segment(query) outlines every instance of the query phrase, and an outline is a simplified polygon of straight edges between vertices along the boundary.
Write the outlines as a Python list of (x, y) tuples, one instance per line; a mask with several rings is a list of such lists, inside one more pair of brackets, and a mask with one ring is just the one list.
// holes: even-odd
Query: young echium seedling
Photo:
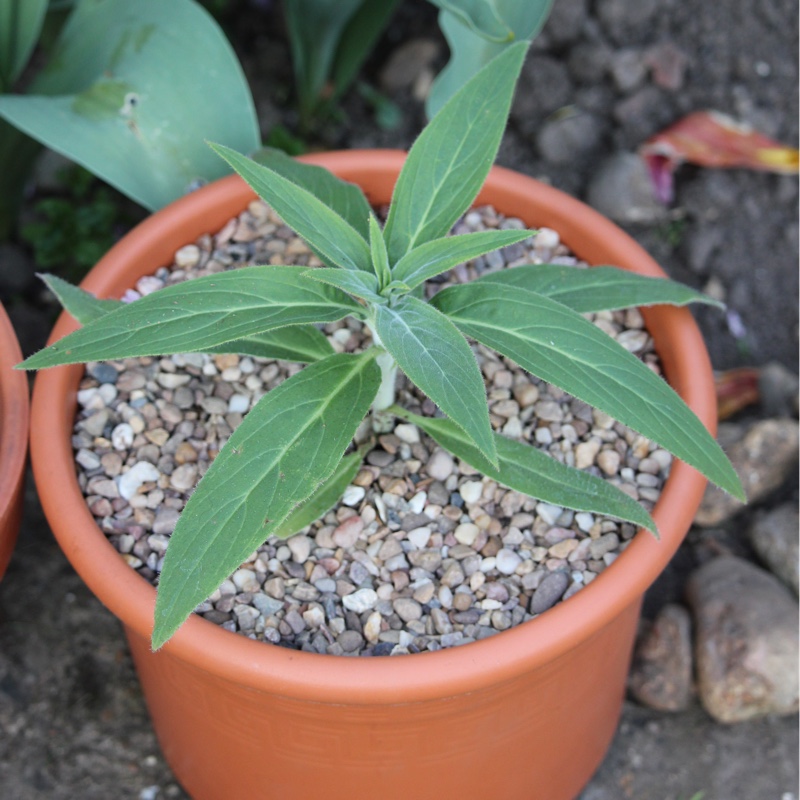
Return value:
[[(512, 45), (477, 74), (442, 108), (413, 145), (398, 179), (383, 229), (360, 189), (318, 169), (271, 152), (259, 164), (223, 146), (211, 145), (317, 254), (324, 267), (250, 266), (170, 286), (129, 304), (97, 299), (55, 278), (47, 282), (83, 327), (23, 362), (24, 368), (185, 352), (231, 352), (301, 361), (308, 366), (262, 397), (230, 437), (187, 502), (170, 541), (160, 577), (152, 646), (159, 649), (194, 610), (269, 536), (290, 537), (333, 507), (359, 468), (362, 452), (347, 453), (357, 429), (368, 413), (379, 430), (396, 417), (415, 424), (439, 444), (498, 483), (551, 504), (613, 516), (657, 532), (651, 516), (613, 484), (564, 465), (531, 446), (492, 432), (482, 374), (466, 337), (483, 344), (659, 444), (737, 497), (744, 496), (737, 476), (716, 442), (668, 384), (581, 314), (658, 303), (712, 302), (685, 286), (608, 267), (585, 270), (549, 265), (522, 265), (439, 291), (428, 303), (422, 297), (422, 283), (464, 262), (526, 238), (534, 231), (497, 230), (448, 236), (449, 230), (476, 198), (497, 153), (526, 45)], [(317, 325), (349, 316), (366, 324), (373, 344), (359, 354), (335, 353)], [(398, 369), (436, 404), (444, 416), (431, 418), (414, 415), (395, 404), (395, 382)]]

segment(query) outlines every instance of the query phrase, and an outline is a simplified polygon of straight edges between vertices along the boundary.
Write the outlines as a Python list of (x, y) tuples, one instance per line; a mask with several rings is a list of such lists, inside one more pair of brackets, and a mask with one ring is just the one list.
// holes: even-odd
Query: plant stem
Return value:
[[(373, 430), (378, 433), (382, 433), (392, 431), (394, 415), (385, 411), (395, 403), (395, 386), (397, 371), (397, 366), (391, 354), (384, 350), (376, 356), (376, 361), (381, 370), (381, 383), (375, 399), (372, 404), (371, 414)], [(374, 343), (382, 349), (381, 341), (377, 334), (371, 329)]]

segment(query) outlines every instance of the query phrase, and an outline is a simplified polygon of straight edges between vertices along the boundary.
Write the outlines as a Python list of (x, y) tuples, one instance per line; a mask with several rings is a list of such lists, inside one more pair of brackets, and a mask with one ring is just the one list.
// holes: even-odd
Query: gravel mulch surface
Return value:
[[(249, 637), (314, 652), (334, 654), (387, 655), (440, 649), (486, 638), (532, 618), (579, 591), (615, 560), (635, 533), (634, 525), (542, 503), (504, 488), (453, 457), (413, 425), (401, 422), (376, 438), (368, 421), (356, 435), (356, 444), (375, 444), (339, 505), (306, 530), (284, 542), (272, 537), (197, 610), (207, 619)], [(213, 458), (259, 397), (302, 368), (297, 364), (230, 355), (186, 354), (90, 364), (77, 397), (81, 409), (73, 437), (80, 482), (94, 516), (129, 565), (155, 584), (180, 511)], [(474, 349), (486, 381), (492, 426), (504, 435), (539, 446), (558, 460), (603, 476), (650, 509), (657, 499), (672, 457), (635, 433), (479, 345)], [(172, 266), (140, 279), (126, 296), (129, 301), (172, 283), (252, 263), (318, 264), (306, 247), (263, 203), (257, 201), (220, 231), (180, 250)], [(428, 293), (513, 264), (554, 262), (582, 267), (547, 228), (528, 241), (461, 266), (428, 287)], [(657, 370), (657, 361), (639, 311), (595, 314), (595, 323)], [(369, 334), (357, 320), (349, 319), (325, 327), (336, 351), (359, 351), (370, 344)], [(523, 226), (487, 207), (468, 213), (454, 229), (458, 232)], [(397, 400), (412, 413), (434, 416), (437, 408), (401, 375)]]

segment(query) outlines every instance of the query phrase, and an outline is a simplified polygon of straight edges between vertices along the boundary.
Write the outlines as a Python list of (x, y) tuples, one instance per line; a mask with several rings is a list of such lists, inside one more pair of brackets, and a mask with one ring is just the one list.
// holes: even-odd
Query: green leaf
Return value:
[(489, 461), (496, 463), (497, 457), (489, 419), (485, 388), (475, 357), (466, 341), (449, 320), (429, 305), (408, 294), (393, 305), (376, 306), (374, 329), (383, 345), (410, 379), (458, 425), (466, 432)]
[(190, 0), (106, 0), (78, 3), (66, 23), (46, 68), (35, 78), (26, 96), (0, 96), (0, 115), (32, 137), (83, 166), (152, 211), (180, 197), (196, 179), (212, 180), (226, 174), (225, 166), (209, 152), (204, 140), (213, 139), (249, 153), (259, 145), (259, 130), (251, 94), (235, 54), (218, 25), (199, 4)]
[(331, 82), (333, 86), (332, 101), (338, 99), (348, 88), (385, 29), (400, 0), (361, 0), (360, 6), (349, 20), (340, 37), (331, 71)]
[(345, 270), (334, 268), (312, 268), (304, 271), (304, 276), (336, 287), (365, 300), (376, 301), (380, 300), (378, 293), (378, 280), (374, 274), (361, 271)]
[(327, 513), (339, 501), (348, 485), (352, 482), (358, 472), (363, 461), (363, 452), (354, 452), (342, 459), (333, 474), (319, 486), (313, 494), (294, 509), (284, 521), (272, 530), (272, 535), (282, 539), (287, 539), (305, 528)]
[(266, 166), (259, 164), (227, 147), (210, 143), (211, 148), (230, 164), (239, 175), (268, 203), (272, 206), (285, 223), (299, 234), (326, 264), (352, 270), (363, 270), (371, 273), (370, 251), (368, 243), (352, 225), (310, 192)]
[(534, 447), (494, 433), (499, 461), (499, 469), (488, 462), (464, 433), (449, 420), (415, 415), (393, 406), (390, 411), (421, 428), (440, 445), (487, 476), (512, 489), (548, 503), (572, 509), (606, 515), (637, 524), (658, 535), (657, 526), (644, 508), (610, 482), (565, 465)]
[[(448, 100), (474, 75), (495, 57), (509, 47), (508, 43), (499, 43), (472, 29), (453, 14), (443, 10), (439, 15), (439, 26), (449, 45), (451, 59), (434, 82), (426, 102), (426, 111), (429, 118), (433, 118)], [(492, 0), (497, 14), (511, 30), (515, 42), (530, 41), (538, 34), (549, 14), (554, 0)]]
[(429, 0), (443, 11), (448, 11), (472, 32), (493, 42), (506, 42), (511, 41), (515, 38), (514, 33), (500, 15), (493, 0)]
[(533, 235), (536, 231), (526, 230), (512, 230), (502, 231), (492, 230), (434, 239), (416, 248), (402, 257), (392, 270), (392, 278), (406, 284), (412, 288), (460, 264), (495, 250), (523, 240)]
[(367, 241), (369, 237), (369, 227), (368, 220), (372, 212), (369, 203), (358, 185), (341, 180), (325, 168), (301, 162), (274, 148), (265, 147), (257, 151), (253, 156), (253, 160), (277, 173), (281, 176), (311, 193), (351, 225)]
[(483, 184), (493, 163), (505, 126), (516, 81), (527, 47), (524, 42), (511, 46), (460, 90), (422, 132), (409, 153), (397, 181), (384, 233), (391, 263), (395, 264), (407, 253), (425, 242), (444, 236), (462, 213), (469, 208)]
[(0, 92), (9, 91), (12, 85), (24, 68), (32, 51), (38, 40), (48, 5), (48, 0), (0, 0)]
[(361, 4), (363, 0), (338, 0), (334, 3), (329, 0), (292, 0), (282, 6), (289, 37), (298, 99), (301, 115), (306, 123), (320, 101), (326, 84), (330, 78), (337, 48), (348, 23)]
[(511, 359), (533, 374), (606, 413), (658, 444), (700, 471), (719, 486), (740, 499), (744, 497), (738, 477), (719, 446), (700, 421), (668, 384), (634, 356), (578, 313), (551, 299), (519, 287), (478, 281), (443, 290), (431, 302), (452, 320), (462, 332)]
[(683, 284), (667, 279), (644, 276), (614, 267), (596, 267), (585, 269), (562, 265), (543, 264), (539, 265), (524, 265), (483, 275), (477, 282), (490, 282), (527, 289), (546, 296), (582, 313), (666, 304), (681, 306), (694, 302), (699, 302), (724, 308), (724, 304)]
[(323, 359), (335, 352), (327, 337), (315, 325), (308, 324), (304, 325), (292, 325), (226, 342), (199, 352), (218, 353), (234, 353), (268, 359), (282, 360), (299, 363), (310, 363)]
[(375, 349), (359, 355), (337, 354), (310, 365), (265, 395), (252, 409), (217, 456), (183, 510), (168, 546), (158, 588), (152, 646), (160, 649), (199, 603), (208, 597), (298, 506), (332, 475), (377, 392), (380, 378)]
[(99, 299), (90, 293), (52, 274), (45, 274), (39, 276), (58, 300), (64, 309), (80, 323), (84, 325), (93, 321), (123, 306), (120, 300)]
[[(231, 353), (303, 363), (309, 363), (330, 356), (334, 351), (326, 336), (313, 325), (292, 325), (223, 343), (207, 349), (208, 353)], [(123, 306), (122, 301), (106, 299), (102, 300), (54, 275), (41, 275), (44, 281), (68, 313), (83, 325), (93, 321)]]
[(203, 277), (162, 289), (104, 315), (30, 357), (19, 366), (26, 369), (36, 369), (58, 365), (148, 355), (204, 351), (235, 340), (273, 329), (296, 324), (335, 321), (350, 313), (360, 312), (361, 306), (337, 289), (302, 277), (303, 267), (277, 266), (255, 266)]
[(383, 235), (378, 222), (374, 215), (370, 215), (369, 220), (369, 239), (371, 251), (373, 268), (378, 280), (380, 290), (384, 289), (392, 282), (392, 276), (389, 265), (388, 259), (388, 255)]

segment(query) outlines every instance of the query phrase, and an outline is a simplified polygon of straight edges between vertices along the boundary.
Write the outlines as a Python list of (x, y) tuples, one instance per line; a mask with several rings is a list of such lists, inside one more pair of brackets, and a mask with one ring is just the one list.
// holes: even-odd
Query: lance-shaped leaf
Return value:
[(683, 284), (668, 279), (645, 276), (613, 267), (594, 267), (588, 270), (562, 265), (543, 264), (539, 265), (525, 265), (486, 274), (478, 279), (477, 283), (490, 282), (527, 289), (555, 300), (578, 312), (585, 313), (662, 304), (681, 306), (694, 302), (699, 302), (724, 308), (724, 304)]
[(99, 299), (92, 294), (52, 274), (44, 274), (39, 276), (58, 300), (64, 309), (77, 321), (83, 325), (87, 324), (123, 306), (122, 301), (111, 299)]
[(335, 268), (311, 268), (303, 272), (304, 277), (325, 283), (366, 300), (376, 301), (380, 300), (378, 293), (378, 280), (374, 274), (358, 270), (343, 270)]
[(303, 267), (255, 266), (203, 277), (162, 289), (107, 314), (30, 357), (19, 366), (28, 370), (81, 362), (170, 353), (205, 351), (231, 341), (276, 328), (303, 323), (335, 321), (350, 313), (360, 312), (361, 307), (347, 295), (332, 286), (302, 278)]
[(373, 268), (381, 290), (385, 289), (391, 282), (392, 277), (388, 259), (388, 254), (382, 232), (375, 216), (372, 213), (369, 218), (369, 240), (370, 244)]
[(311, 193), (351, 225), (365, 240), (369, 238), (368, 220), (372, 212), (369, 203), (359, 186), (340, 179), (323, 167), (304, 163), (275, 148), (265, 147), (253, 154), (253, 160), (272, 170), (293, 183)]
[(272, 529), (271, 535), (284, 539), (289, 538), (319, 519), (339, 501), (348, 485), (352, 482), (358, 472), (363, 461), (363, 453), (359, 451), (344, 457), (336, 468), (332, 475), (317, 488), (314, 493), (293, 510), (282, 523)]
[[(206, 353), (234, 353), (270, 359), (277, 359), (303, 363), (309, 363), (333, 354), (334, 350), (326, 336), (313, 325), (292, 325), (224, 343), (215, 347), (207, 348)], [(41, 275), (44, 281), (67, 312), (83, 325), (87, 324), (124, 305), (121, 301), (109, 299), (99, 299), (90, 293), (53, 275)]]
[(299, 234), (324, 263), (346, 269), (371, 271), (370, 249), (368, 243), (353, 226), (309, 191), (284, 177), (276, 171), (254, 161), (229, 148), (211, 143), (211, 147), (275, 210), (285, 223)]
[(412, 288), (460, 264), (495, 250), (523, 240), (535, 234), (533, 230), (508, 230), (506, 231), (485, 231), (435, 239), (419, 246), (401, 258), (392, 271), (392, 278)]
[(338, 354), (314, 363), (263, 396), (229, 439), (188, 501), (171, 536), (158, 589), (152, 645), (157, 650), (173, 634), (198, 604), (210, 595), (292, 512), (332, 475), (377, 392), (381, 376), (372, 350), (359, 355)]
[(18, 0), (0, 0), (0, 92), (7, 92), (24, 68), (39, 36), (47, 10), (48, 0), (27, 0), (23, 3)]
[(496, 464), (497, 456), (488, 414), (485, 387), (474, 354), (465, 339), (445, 316), (426, 303), (408, 294), (393, 305), (379, 305), (375, 311), (375, 330), (383, 345), (407, 376), (457, 424), (466, 432), (489, 461)]
[(563, 464), (534, 447), (494, 433), (499, 462), (499, 469), (488, 462), (464, 433), (451, 420), (418, 416), (397, 407), (391, 407), (392, 412), (422, 429), (440, 445), (487, 476), (514, 490), (554, 505), (601, 514), (632, 522), (649, 530), (658, 536), (656, 525), (645, 509), (630, 497), (609, 482)]
[(445, 289), (431, 301), (453, 320), (464, 333), (511, 359), (533, 374), (601, 410), (655, 442), (700, 471), (716, 484), (738, 498), (745, 499), (738, 477), (721, 449), (700, 421), (668, 384), (637, 358), (576, 312), (549, 298), (521, 288), (493, 283), (475, 282)]
[(449, 101), (423, 131), (409, 152), (396, 184), (384, 233), (391, 263), (396, 263), (409, 251), (426, 242), (444, 236), (463, 212), (470, 206), (484, 182), (494, 160), (504, 130), (517, 77), (527, 49), (525, 42), (511, 46), (476, 75)]

